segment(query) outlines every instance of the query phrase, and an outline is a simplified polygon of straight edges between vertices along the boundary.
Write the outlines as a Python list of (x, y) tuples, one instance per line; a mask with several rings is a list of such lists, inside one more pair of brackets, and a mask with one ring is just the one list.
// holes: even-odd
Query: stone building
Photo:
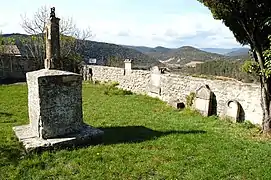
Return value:
[(1, 45), (0, 56), (0, 84), (1, 82), (1, 81), (10, 80), (21, 80), (25, 79), (26, 75), (25, 75), (30, 69), (30, 64), (28, 58), (22, 56), (20, 51), (16, 45)]

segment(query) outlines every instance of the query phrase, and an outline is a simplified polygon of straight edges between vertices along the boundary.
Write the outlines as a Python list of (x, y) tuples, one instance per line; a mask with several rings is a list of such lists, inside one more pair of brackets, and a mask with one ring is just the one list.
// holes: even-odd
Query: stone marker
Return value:
[(130, 59), (126, 59), (124, 60), (125, 66), (125, 70), (132, 70), (132, 61), (134, 61)]
[(205, 86), (201, 86), (196, 92), (196, 95), (194, 104), (194, 108), (200, 112), (203, 116), (207, 116), (211, 115), (211, 110), (212, 96), (212, 92), (208, 86), (207, 85), (203, 85)]
[(55, 16), (55, 7), (51, 8), (50, 19), (50, 21), (46, 24), (45, 28), (46, 46), (46, 58), (44, 62), (45, 68), (45, 69), (49, 69), (51, 68), (56, 69), (60, 69), (62, 65), (61, 63), (60, 56), (60, 42), (59, 23), (60, 19)]
[(124, 75), (125, 75), (131, 72), (132, 70), (132, 64), (133, 60), (129, 59), (125, 59), (124, 62)]
[[(31, 151), (61, 146), (70, 146), (84, 144), (94, 144), (99, 143), (102, 139), (103, 131), (94, 128), (88, 125), (83, 122), (82, 107), (82, 79), (81, 75), (70, 72), (53, 69), (55, 68), (59, 68), (59, 66), (55, 66), (55, 60), (57, 59), (51, 58), (49, 62), (48, 59), (44, 60), (50, 63), (45, 62), (45, 69), (40, 70), (27, 73), (28, 95), (28, 105), (30, 124), (28, 125), (18, 126), (13, 128), (13, 129), (20, 142), (21, 140), (27, 152)], [(52, 36), (52, 42), (56, 42)], [(54, 12), (54, 8), (51, 13)]]
[(231, 119), (233, 123), (234, 122), (239, 122), (240, 118), (240, 108), (241, 110), (240, 106), (241, 107), (238, 101), (234, 100), (230, 100), (226, 103), (225, 116)]
[(160, 84), (161, 76), (161, 71), (160, 71), (158, 66), (155, 66), (151, 68), (151, 76), (149, 87), (149, 91), (150, 95), (156, 95), (160, 96), (161, 94), (161, 82)]

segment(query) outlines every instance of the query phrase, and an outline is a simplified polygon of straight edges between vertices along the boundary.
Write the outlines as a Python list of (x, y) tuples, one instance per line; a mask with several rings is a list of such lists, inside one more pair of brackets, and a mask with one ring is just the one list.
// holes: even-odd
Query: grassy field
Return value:
[(271, 145), (270, 141), (260, 139), (256, 136), (258, 129), (251, 127), (247, 124), (233, 124), (220, 120), (215, 117), (204, 118), (197, 114), (188, 110), (182, 111), (175, 110), (157, 99), (136, 95), (126, 95), (106, 90), (103, 85), (84, 85), (83, 92), (83, 99), (84, 121), (89, 124), (105, 130), (104, 144), (71, 150), (71, 149), (47, 152), (39, 154), (25, 154), (11, 129), (14, 125), (28, 124), (27, 99), (27, 85), (9, 85), (0, 87), (0, 179), (105, 179), (235, 179), (271, 179)]

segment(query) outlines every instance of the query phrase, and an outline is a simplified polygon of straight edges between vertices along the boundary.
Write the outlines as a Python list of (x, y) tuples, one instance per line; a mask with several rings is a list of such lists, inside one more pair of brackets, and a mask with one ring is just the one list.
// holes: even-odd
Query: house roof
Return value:
[(16, 56), (21, 55), (21, 53), (17, 46), (15, 45), (1, 45), (0, 48), (0, 54), (10, 55), (14, 55)]

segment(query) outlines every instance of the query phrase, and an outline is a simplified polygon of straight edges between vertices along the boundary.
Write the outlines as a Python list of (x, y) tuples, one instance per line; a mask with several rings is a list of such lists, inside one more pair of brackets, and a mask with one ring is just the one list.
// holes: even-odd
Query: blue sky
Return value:
[(11, 0), (1, 2), (0, 23), (0, 30), (4, 33), (25, 33), (20, 25), (22, 21), (20, 17), (26, 15), (29, 19), (41, 6), (56, 7), (56, 15), (61, 18), (72, 18), (78, 27), (82, 29), (90, 28), (92, 32), (91, 40), (120, 44), (155, 47), (156, 46), (162, 46), (174, 48), (185, 45), (189, 45), (201, 48), (226, 48), (241, 47), (227, 27), (225, 27), (221, 21), (214, 20), (209, 10), (196, 0), (76, 0)]

